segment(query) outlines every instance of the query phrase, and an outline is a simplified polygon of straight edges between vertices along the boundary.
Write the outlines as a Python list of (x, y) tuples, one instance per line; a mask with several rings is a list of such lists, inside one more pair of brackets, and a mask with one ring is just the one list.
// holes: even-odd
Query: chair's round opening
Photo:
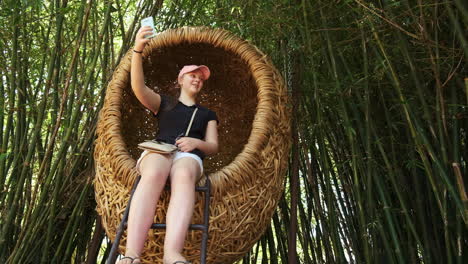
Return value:
[[(178, 73), (184, 65), (195, 64), (207, 65), (211, 71), (210, 79), (206, 81), (198, 98), (198, 103), (216, 112), (220, 121), (218, 128), (220, 149), (216, 155), (206, 158), (204, 163), (205, 171), (211, 173), (216, 171), (227, 165), (240, 153), (247, 142), (251, 131), (257, 104), (257, 89), (256, 84), (247, 64), (235, 54), (207, 43), (183, 44), (153, 49), (144, 62), (144, 69), (146, 85), (159, 93), (173, 95)], [(138, 143), (148, 139), (154, 139), (157, 131), (157, 123), (155, 117), (134, 96), (130, 83), (127, 84), (123, 92), (123, 97), (121, 125), (121, 131), (128, 150), (133, 158), (137, 159), (141, 152), (137, 147)]]

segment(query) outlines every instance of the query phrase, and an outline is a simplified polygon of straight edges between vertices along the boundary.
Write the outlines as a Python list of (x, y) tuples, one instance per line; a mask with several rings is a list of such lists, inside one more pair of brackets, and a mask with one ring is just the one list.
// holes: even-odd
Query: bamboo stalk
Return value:
[[(104, 21), (109, 2), (87, 2), (88, 20), (80, 14), (84, 0), (61, 9), (47, 1), (39, 7), (25, 6), (0, 21), (20, 16), (17, 32), (9, 23), (1, 27), (0, 39), (2, 74), (0, 106), (3, 111), (0, 115), (0, 183), (5, 191), (0, 193), (1, 226), (8, 223), (8, 233), (0, 235), (9, 239), (0, 247), (0, 261), (12, 263), (30, 263), (51, 255), (66, 262), (80, 263), (86, 258), (86, 242), (91, 240), (96, 213), (90, 207), (87, 196), (81, 204), (75, 204), (91, 176), (83, 172), (92, 161), (91, 152), (97, 114), (102, 102), (109, 71), (116, 65), (131, 45), (141, 17), (158, 13), (161, 29), (191, 24), (221, 25), (255, 44), (273, 59), (282, 72), (287, 73), (287, 50), (301, 50), (301, 95), (295, 113), (298, 117), (298, 169), (300, 191), (296, 196), (287, 188), (269, 230), (244, 260), (249, 263), (270, 261), (278, 253), (277, 262), (287, 263), (288, 246), (287, 227), (296, 219), (298, 223), (296, 247), (300, 261), (307, 263), (361, 262), (464, 263), (467, 210), (463, 176), (466, 170), (466, 119), (463, 112), (468, 102), (468, 80), (464, 79), (466, 55), (466, 37), (462, 33), (467, 21), (467, 9), (457, 0), (444, 2), (430, 1), (377, 2), (370, 4), (363, 1), (341, 1), (331, 4), (325, 1), (296, 1), (286, 3), (268, 0), (261, 2), (204, 1), (190, 7), (190, 1), (167, 2), (133, 1), (113, 3), (118, 12), (113, 13), (116, 24)], [(67, 16), (60, 34), (56, 24), (48, 25), (43, 18)], [(61, 45), (47, 45), (50, 36), (62, 36)], [(289, 206), (293, 197), (297, 198), (297, 219)], [(88, 30), (81, 29), (71, 21), (87, 22)], [(7, 223), (10, 205), (18, 213)], [(51, 228), (48, 236), (42, 236), (54, 220), (59, 224)], [(50, 200), (55, 202), (55, 212), (46, 204)], [(45, 244), (59, 251), (46, 251)], [(113, 45), (122, 45), (121, 51), (115, 50)], [(123, 35), (121, 44), (114, 35)], [(293, 29), (296, 34), (294, 40), (289, 36)], [(13, 11), (19, 6), (7, 3)], [(57, 233), (66, 230), (63, 238)], [(185, 12), (181, 18), (176, 12)], [(202, 14), (215, 14), (207, 18)], [(76, 112), (84, 108), (92, 110)]]

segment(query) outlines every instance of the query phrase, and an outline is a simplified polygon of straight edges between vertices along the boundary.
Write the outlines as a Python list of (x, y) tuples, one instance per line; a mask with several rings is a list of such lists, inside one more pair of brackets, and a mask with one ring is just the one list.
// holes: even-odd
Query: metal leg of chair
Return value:
[[(201, 264), (206, 264), (207, 246), (208, 238), (210, 206), (211, 187), (211, 183), (209, 178), (207, 178), (204, 188), (207, 188), (204, 190), (205, 194), (204, 204), (203, 229), (202, 237), (201, 254)], [(120, 241), (127, 223), (130, 207), (131, 202), (135, 191), (138, 184), (140, 180), (141, 176), (138, 176), (132, 188), (131, 195), (129, 200), (121, 222), (118, 228), (117, 233), (112, 246), (111, 251), (107, 260), (105, 264), (114, 264), (116, 260), (117, 256), (118, 248)], [(165, 224), (156, 224), (154, 222), (151, 228), (165, 229)], [(200, 230), (201, 227), (197, 227), (196, 229)]]
[(210, 198), (211, 192), (210, 194), (211, 187), (211, 183), (209, 177), (207, 177), (205, 187), (206, 185), (205, 197), (204, 202), (204, 214), (203, 223), (205, 227), (203, 231), (202, 238), (201, 259), (201, 264), (205, 264), (206, 262), (207, 248), (208, 235), (209, 225), (210, 203)]
[(131, 195), (129, 200), (121, 222), (118, 228), (117, 233), (112, 246), (111, 251), (108, 258), (106, 262), (106, 264), (114, 264), (116, 260), (117, 257), (118, 247), (128, 219), (129, 212), (130, 206), (133, 196), (133, 195), (140, 180), (141, 176), (138, 176), (132, 188)]

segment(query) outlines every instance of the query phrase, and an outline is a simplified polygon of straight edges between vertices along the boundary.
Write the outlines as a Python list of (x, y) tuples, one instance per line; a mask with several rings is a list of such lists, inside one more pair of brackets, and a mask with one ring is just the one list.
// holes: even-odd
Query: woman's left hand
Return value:
[(184, 152), (189, 152), (197, 148), (200, 139), (193, 138), (189, 137), (181, 137), (175, 142), (179, 149)]

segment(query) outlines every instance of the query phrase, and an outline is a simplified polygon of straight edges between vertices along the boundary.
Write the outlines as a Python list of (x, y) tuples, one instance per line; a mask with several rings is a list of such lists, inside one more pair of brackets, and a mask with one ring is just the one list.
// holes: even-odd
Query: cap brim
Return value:
[(200, 70), (202, 72), (204, 79), (205, 80), (209, 79), (210, 75), (210, 71), (208, 67), (204, 65), (202, 65), (198, 66), (195, 70)]
[(182, 68), (182, 69), (179, 73), (178, 79), (179, 77), (180, 79), (182, 75), (186, 73), (193, 72), (197, 70), (199, 70), (202, 74), (202, 76), (203, 80), (207, 80), (210, 76), (210, 71), (208, 67), (204, 65), (187, 65)]

